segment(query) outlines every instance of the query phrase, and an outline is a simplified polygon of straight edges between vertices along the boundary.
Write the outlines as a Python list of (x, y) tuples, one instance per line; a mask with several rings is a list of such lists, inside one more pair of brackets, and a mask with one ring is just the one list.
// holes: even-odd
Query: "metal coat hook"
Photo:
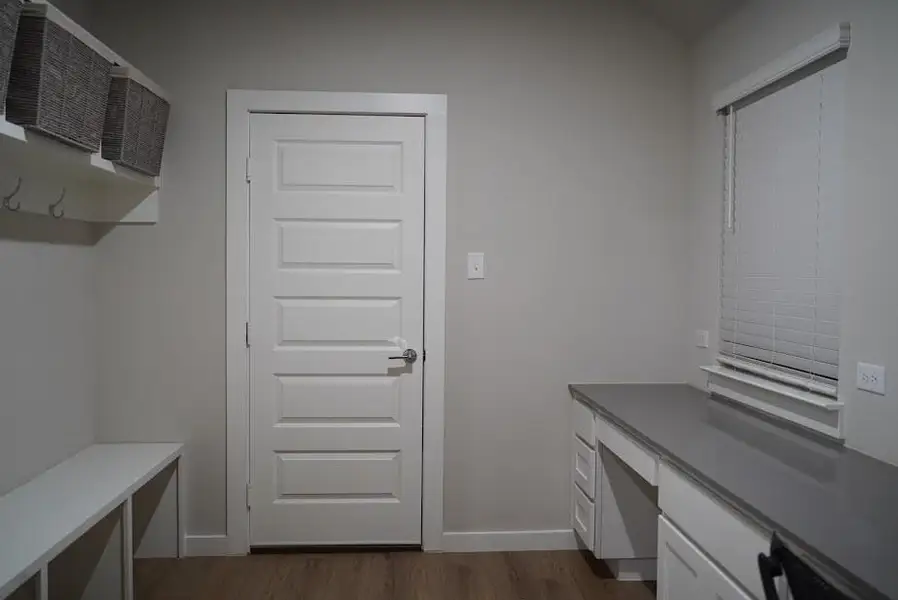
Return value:
[(10, 194), (3, 197), (2, 207), (13, 212), (20, 210), (21, 206), (21, 202), (17, 202), (14, 207), (10, 201), (18, 194), (21, 188), (23, 178), (19, 177), (15, 188)]
[(64, 207), (63, 206), (57, 215), (56, 208), (60, 206), (65, 198), (66, 194), (66, 188), (63, 188), (62, 193), (58, 200), (48, 206), (48, 211), (51, 216), (57, 219), (64, 217), (65, 213)]

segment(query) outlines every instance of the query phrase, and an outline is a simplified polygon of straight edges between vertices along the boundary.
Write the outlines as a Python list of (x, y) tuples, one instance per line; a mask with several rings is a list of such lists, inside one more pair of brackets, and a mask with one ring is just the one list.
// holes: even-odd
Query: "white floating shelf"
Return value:
[[(75, 182), (131, 188), (149, 193), (159, 188), (159, 178), (148, 176), (115, 164), (102, 158), (99, 153), (89, 153), (56, 141), (11, 123), (0, 117), (0, 154), (4, 161), (4, 170), (17, 168), (31, 170), (36, 167), (40, 174), (66, 178)], [(52, 174), (47, 172), (52, 169)]]
[(0, 194), (5, 195), (11, 192), (18, 177), (23, 178), (22, 189), (12, 200), (13, 205), (20, 202), (24, 212), (47, 214), (48, 203), (56, 200), (62, 189), (66, 190), (65, 208), (66, 218), (98, 222), (135, 222), (128, 216), (139, 207), (142, 216), (138, 222), (157, 222), (155, 206), (140, 207), (145, 202), (155, 205), (160, 184), (160, 177), (151, 177), (112, 163), (102, 158), (99, 153), (89, 153), (56, 141), (9, 122), (0, 116), (0, 186)]

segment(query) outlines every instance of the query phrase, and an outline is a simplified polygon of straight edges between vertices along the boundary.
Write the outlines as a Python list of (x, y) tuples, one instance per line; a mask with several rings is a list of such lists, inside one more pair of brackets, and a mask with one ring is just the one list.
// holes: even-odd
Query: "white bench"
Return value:
[[(48, 574), (50, 562), (98, 523), (116, 511), (120, 511), (122, 561), (121, 566), (122, 597), (128, 600), (133, 599), (133, 526), (132, 497), (137, 491), (167, 468), (172, 466), (179, 498), (182, 493), (180, 459), (184, 445), (177, 443), (127, 443), (123, 444), (98, 444), (89, 447), (0, 498), (0, 598), (6, 598), (34, 578), (36, 599), (48, 598)], [(177, 555), (183, 555), (183, 502), (177, 498)]]

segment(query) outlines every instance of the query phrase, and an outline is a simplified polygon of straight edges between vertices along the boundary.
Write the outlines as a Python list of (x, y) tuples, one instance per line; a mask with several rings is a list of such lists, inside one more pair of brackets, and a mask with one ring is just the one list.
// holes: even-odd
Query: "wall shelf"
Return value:
[(48, 214), (48, 206), (59, 198), (63, 189), (67, 192), (64, 200), (65, 218), (93, 222), (117, 222), (154, 223), (158, 220), (157, 193), (162, 181), (159, 177), (149, 177), (104, 160), (98, 153), (87, 153), (45, 137), (0, 118), (0, 186), (0, 195), (8, 195), (15, 189), (17, 178), (22, 177), (22, 189), (12, 200), (13, 205), (20, 203), (22, 212)]
[[(65, 197), (61, 207), (65, 210), (64, 218), (89, 222), (151, 224), (158, 222), (158, 192), (162, 183), (162, 177), (151, 177), (103, 159), (100, 153), (88, 153), (9, 122), (0, 113), (0, 198), (9, 195), (16, 187), (19, 178), (23, 179), (21, 189), (11, 201), (13, 206), (21, 205), (20, 211), (48, 215), (48, 206), (59, 199), (64, 188)], [(33, 0), (31, 5), (75, 33), (78, 38), (115, 65), (114, 69), (134, 79), (166, 100), (168, 95), (155, 83), (45, 0)]]

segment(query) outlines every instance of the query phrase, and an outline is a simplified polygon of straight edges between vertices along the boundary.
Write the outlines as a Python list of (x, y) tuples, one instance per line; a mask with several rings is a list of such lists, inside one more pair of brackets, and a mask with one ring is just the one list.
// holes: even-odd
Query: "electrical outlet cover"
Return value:
[(696, 330), (695, 335), (695, 342), (697, 347), (702, 348), (709, 348), (709, 331), (705, 330)]
[(859, 362), (857, 365), (857, 382), (856, 384), (858, 389), (867, 391), (881, 395), (885, 395), (885, 370), (883, 366)]

